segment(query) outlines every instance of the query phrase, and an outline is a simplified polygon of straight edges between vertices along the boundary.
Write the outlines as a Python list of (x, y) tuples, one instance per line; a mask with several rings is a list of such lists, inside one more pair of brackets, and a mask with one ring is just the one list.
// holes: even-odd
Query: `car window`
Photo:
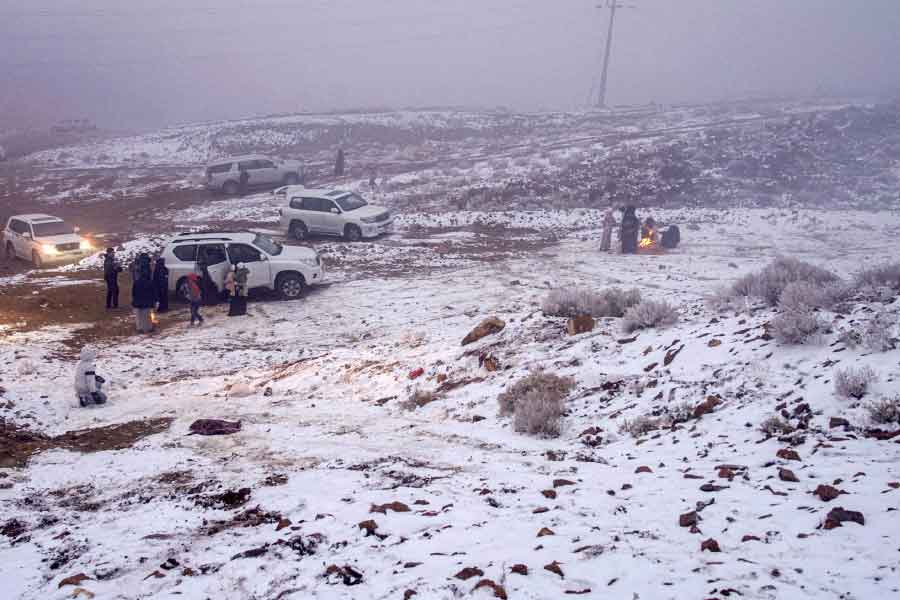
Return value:
[(267, 236), (261, 234), (257, 234), (253, 241), (254, 245), (270, 255), (277, 256), (281, 254), (283, 247), (279, 244)]
[(193, 262), (196, 260), (197, 250), (197, 245), (182, 245), (174, 248), (173, 253), (179, 260), (187, 262)]
[(214, 174), (225, 173), (230, 171), (232, 167), (232, 163), (224, 163), (226, 164), (215, 165), (208, 168), (207, 171), (208, 174)]
[(238, 163), (239, 170), (247, 170), (256, 169), (255, 165), (256, 161), (242, 161)]
[(20, 234), (24, 232), (24, 225), (21, 221), (15, 220), (11, 220), (9, 225), (9, 229), (15, 233)]
[(298, 210), (300, 210), (304, 209), (303, 203), (303, 199), (299, 198), (292, 198), (290, 202), (290, 208)]
[(197, 261), (204, 263), (209, 266), (221, 264), (227, 261), (227, 256), (224, 244), (207, 244), (200, 246), (198, 253)]
[(350, 195), (337, 199), (336, 201), (340, 206), (343, 211), (352, 211), (367, 205), (366, 201), (356, 194), (350, 194)]
[(242, 263), (260, 262), (262, 258), (260, 251), (248, 245), (242, 244), (230, 244), (228, 250), (229, 258), (233, 264)]
[(322, 199), (321, 204), (320, 211), (328, 213), (332, 211), (332, 209), (336, 208), (335, 204), (331, 201)]
[(74, 230), (72, 226), (62, 222), (58, 221), (54, 222), (34, 223), (32, 226), (35, 237), (44, 237), (73, 234)]
[(302, 207), (304, 210), (319, 211), (321, 206), (321, 199), (317, 198), (302, 198)]
[(259, 160), (257, 161), (256, 162), (256, 168), (261, 169), (266, 168), (266, 169), (270, 168), (274, 168), (274, 164), (272, 161), (268, 160)]

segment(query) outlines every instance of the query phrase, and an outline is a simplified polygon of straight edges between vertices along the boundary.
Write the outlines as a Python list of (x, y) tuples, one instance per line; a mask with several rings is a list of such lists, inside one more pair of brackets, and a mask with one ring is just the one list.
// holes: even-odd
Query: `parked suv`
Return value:
[(60, 218), (43, 214), (27, 214), (14, 216), (9, 219), (3, 234), (3, 242), (7, 258), (22, 258), (30, 261), (38, 268), (50, 263), (59, 263), (79, 260), (95, 252), (90, 241), (78, 235), (78, 228), (70, 225)]
[(320, 234), (341, 236), (350, 241), (357, 241), (364, 238), (371, 238), (392, 230), (393, 218), (389, 210), (379, 206), (370, 205), (360, 196), (352, 192), (337, 190), (321, 190), (307, 189), (301, 186), (287, 186), (274, 191), (281, 204), (280, 213), (281, 224), (291, 238), (302, 240), (310, 234)]
[(224, 290), (225, 276), (233, 264), (242, 263), (249, 269), (248, 288), (265, 288), (278, 292), (282, 298), (289, 300), (299, 298), (306, 286), (321, 283), (324, 277), (324, 268), (317, 253), (312, 248), (281, 245), (264, 235), (247, 232), (217, 232), (200, 234), (186, 233), (177, 236), (168, 242), (162, 254), (170, 273), (170, 291), (184, 297), (188, 273), (203, 271), (200, 265), (205, 264), (211, 278), (220, 292)]
[(302, 164), (298, 161), (281, 161), (262, 156), (252, 155), (224, 159), (209, 163), (206, 169), (207, 189), (233, 195), (239, 192), (241, 171), (245, 170), (249, 176), (247, 184), (249, 188), (261, 188), (300, 184), (304, 179), (304, 170)]

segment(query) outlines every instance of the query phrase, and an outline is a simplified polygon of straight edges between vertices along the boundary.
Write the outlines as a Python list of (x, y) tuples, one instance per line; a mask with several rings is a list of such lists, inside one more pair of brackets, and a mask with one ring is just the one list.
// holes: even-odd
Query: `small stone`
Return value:
[(826, 485), (819, 485), (813, 493), (813, 494), (817, 496), (823, 501), (828, 502), (839, 497), (843, 492), (832, 486)]
[(846, 429), (850, 427), (849, 421), (843, 418), (835, 417), (831, 417), (829, 421), (829, 428), (834, 428), (841, 427)]
[(480, 577), (484, 575), (484, 572), (480, 568), (476, 567), (467, 567), (458, 572), (454, 577), (461, 580), (467, 580), (471, 578), (476, 576)]
[(560, 562), (554, 561), (542, 567), (546, 570), (558, 575), (562, 578), (564, 578), (564, 574), (560, 566)]
[(779, 468), (778, 476), (780, 480), (787, 482), (799, 482), (799, 480), (794, 473), (790, 470), (782, 468)]
[(842, 507), (833, 508), (828, 514), (823, 527), (827, 530), (832, 529), (837, 527), (841, 527), (843, 522), (854, 522), (864, 526), (865, 522), (862, 512), (846, 510)]
[(687, 513), (681, 514), (679, 517), (679, 525), (682, 527), (692, 527), (697, 525), (699, 519), (698, 515), (696, 511), (692, 511)]
[(800, 461), (801, 459), (798, 453), (794, 450), (785, 448), (786, 449), (781, 449), (777, 452), (776, 456), (784, 460), (789, 460)]
[(516, 564), (511, 567), (511, 572), (521, 575), (526, 576), (530, 573), (527, 566), (523, 564)]
[(593, 331), (595, 325), (595, 321), (590, 315), (583, 315), (568, 319), (567, 325), (567, 332), (569, 336), (573, 336)]
[(564, 479), (555, 479), (553, 482), (553, 487), (556, 488), (567, 486), (572, 486), (577, 484), (572, 481)]
[(718, 542), (715, 539), (711, 538), (706, 540), (701, 543), (701, 551), (717, 552), (715, 553), (721, 552)]
[(551, 529), (544, 527), (539, 530), (537, 537), (551, 536), (555, 535), (555, 531), (554, 533)]
[(645, 473), (653, 473), (652, 469), (650, 467), (646, 466), (639, 466), (635, 471), (636, 474)]
[(547, 489), (549, 490), (544, 490), (541, 492), (543, 496), (549, 499), (554, 499), (557, 497), (557, 493), (555, 490)]

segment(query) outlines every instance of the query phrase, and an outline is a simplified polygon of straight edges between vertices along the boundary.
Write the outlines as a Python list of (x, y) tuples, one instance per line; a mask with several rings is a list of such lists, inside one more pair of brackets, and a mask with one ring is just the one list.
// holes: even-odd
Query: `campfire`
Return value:
[(150, 321), (153, 326), (155, 326), (159, 324), (159, 320), (155, 311), (151, 310), (150, 315)]
[(645, 236), (639, 241), (638, 246), (639, 251), (653, 251), (661, 249), (660, 248), (658, 231), (654, 229), (650, 229), (645, 232)]

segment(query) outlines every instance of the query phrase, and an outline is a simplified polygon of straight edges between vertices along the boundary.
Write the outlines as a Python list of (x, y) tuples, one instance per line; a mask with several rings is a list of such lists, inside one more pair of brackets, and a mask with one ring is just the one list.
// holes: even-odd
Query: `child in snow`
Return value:
[(106, 381), (95, 373), (95, 368), (96, 352), (92, 349), (88, 347), (83, 347), (80, 354), (80, 359), (76, 369), (74, 387), (77, 396), (82, 407), (86, 407), (90, 404), (105, 404), (107, 399), (106, 395), (101, 391), (102, 385)]
[(191, 320), (189, 325), (193, 327), (196, 323), (202, 325), (204, 320), (199, 311), (202, 300), (202, 294), (199, 282), (199, 276), (193, 272), (188, 274), (187, 279), (187, 294), (190, 305)]

